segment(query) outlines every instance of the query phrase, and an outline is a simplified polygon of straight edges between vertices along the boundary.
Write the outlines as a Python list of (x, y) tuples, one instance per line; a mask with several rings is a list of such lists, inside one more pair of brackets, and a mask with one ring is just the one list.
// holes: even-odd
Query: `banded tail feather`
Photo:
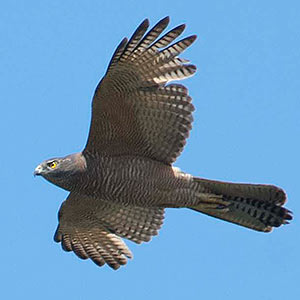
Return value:
[(284, 224), (288, 224), (292, 217), (291, 213), (287, 208), (282, 207), (286, 201), (286, 195), (283, 190), (275, 186), (271, 185), (240, 184), (223, 182), (197, 178), (195, 179), (206, 192), (222, 196), (222, 200), (228, 202), (226, 209), (219, 207), (214, 208), (210, 207), (200, 206), (190, 207), (192, 209), (216, 218), (231, 222), (255, 230), (265, 232), (270, 232), (273, 227), (278, 227)]

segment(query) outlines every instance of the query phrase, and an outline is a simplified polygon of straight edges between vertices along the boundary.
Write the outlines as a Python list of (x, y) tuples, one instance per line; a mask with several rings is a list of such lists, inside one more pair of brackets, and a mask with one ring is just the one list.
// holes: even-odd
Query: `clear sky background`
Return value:
[[(0, 149), (1, 219), (1, 299), (144, 299), (272, 299), (300, 299), (300, 237), (299, 233), (300, 195), (299, 155), (300, 149), (300, 1), (188, 1), (99, 1), (57, 1), (12, 1), (0, 2), (0, 33), (1, 145)], [(184, 82), (189, 89), (196, 107), (194, 127), (186, 148), (176, 165), (188, 172), (202, 177), (239, 182), (268, 183), (279, 185), (287, 191), (289, 200), (287, 206), (295, 213), (293, 222), (268, 234), (259, 233), (227, 223), (187, 210), (167, 210), (165, 223), (158, 236), (149, 243), (140, 245), (127, 242), (134, 254), (134, 259), (116, 272), (107, 267), (99, 268), (90, 261), (82, 261), (73, 254), (64, 252), (53, 240), (59, 206), (68, 193), (32, 175), (36, 165), (45, 159), (80, 151), (85, 145), (89, 128), (91, 99), (96, 85), (104, 73), (115, 47), (124, 36), (130, 36), (142, 20), (148, 16), (152, 25), (167, 15), (171, 15), (171, 26), (187, 23), (186, 35), (198, 34), (198, 41), (182, 55), (198, 66), (197, 74)]]

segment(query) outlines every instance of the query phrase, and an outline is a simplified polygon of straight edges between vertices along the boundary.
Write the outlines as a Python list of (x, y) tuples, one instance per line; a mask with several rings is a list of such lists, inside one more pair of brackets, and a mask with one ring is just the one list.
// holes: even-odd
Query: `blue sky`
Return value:
[[(2, 1), (0, 5), (0, 56), (1, 116), (0, 178), (2, 193), (1, 267), (2, 279), (1, 298), (6, 299), (217, 299), (283, 299), (300, 296), (299, 278), (300, 274), (299, 202), (300, 100), (300, 22), (298, 1), (130, 1)], [(117, 44), (125, 36), (130, 36), (140, 22), (148, 16), (152, 25), (166, 15), (171, 15), (171, 26), (187, 23), (186, 34), (198, 34), (198, 41), (182, 55), (198, 66), (197, 75), (183, 82), (189, 89), (196, 107), (194, 127), (186, 148), (176, 165), (187, 172), (203, 177), (238, 182), (269, 183), (278, 185), (286, 190), (289, 200), (287, 206), (295, 213), (293, 222), (268, 234), (255, 232), (183, 209), (167, 211), (165, 223), (159, 235), (149, 243), (140, 245), (127, 242), (134, 254), (134, 259), (116, 272), (107, 267), (98, 268), (90, 261), (79, 260), (74, 254), (63, 252), (60, 246), (52, 241), (57, 222), (57, 210), (68, 193), (32, 175), (35, 166), (44, 159), (80, 151), (85, 145), (89, 128), (91, 99), (95, 87), (102, 76)]]

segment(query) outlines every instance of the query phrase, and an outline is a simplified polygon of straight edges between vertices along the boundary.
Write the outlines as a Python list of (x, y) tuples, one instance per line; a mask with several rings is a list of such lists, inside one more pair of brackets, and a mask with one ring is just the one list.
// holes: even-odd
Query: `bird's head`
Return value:
[(66, 156), (67, 157), (55, 158), (49, 159), (44, 161), (35, 168), (34, 172), (34, 176), (41, 176), (52, 183), (61, 187), (65, 189), (70, 189), (65, 186), (72, 180), (72, 178), (77, 174), (83, 172), (86, 168), (86, 161), (84, 157), (81, 153), (77, 153)]

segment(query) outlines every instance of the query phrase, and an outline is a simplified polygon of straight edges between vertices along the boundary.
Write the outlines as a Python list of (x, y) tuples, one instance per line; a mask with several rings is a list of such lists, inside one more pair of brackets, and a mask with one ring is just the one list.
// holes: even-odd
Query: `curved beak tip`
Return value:
[(42, 169), (40, 165), (36, 167), (33, 174), (35, 176), (33, 177), (41, 175), (41, 173)]

